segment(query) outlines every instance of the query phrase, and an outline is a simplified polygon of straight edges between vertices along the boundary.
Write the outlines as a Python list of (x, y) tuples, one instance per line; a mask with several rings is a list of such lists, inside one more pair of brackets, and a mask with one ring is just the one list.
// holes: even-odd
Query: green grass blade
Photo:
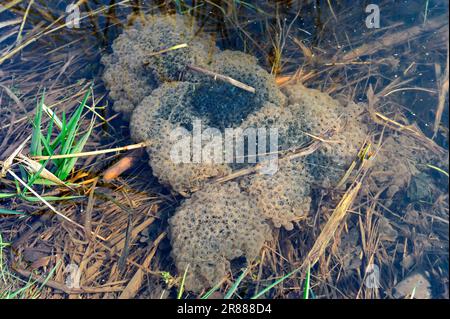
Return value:
[[(62, 180), (64, 180), (67, 178), (74, 167), (78, 159), (79, 158), (76, 157), (72, 158), (65, 159), (64, 158), (62, 167), (60, 167), (56, 175), (56, 176)], [(78, 153), (82, 152), (82, 151), (90, 136), (95, 122), (95, 118), (93, 118), (87, 133), (86, 132), (78, 142), (70, 151), (71, 154)]]
[(61, 260), (58, 260), (58, 261), (41, 284), (38, 290), (41, 291), (56, 271), (56, 270), (59, 266), (61, 262)]
[[(35, 185), (39, 185), (54, 186), (61, 186), (61, 184), (58, 184), (52, 181), (47, 179), (37, 178), (34, 182), (33, 184)], [(67, 185), (68, 185), (68, 183), (64, 183)]]
[[(58, 201), (71, 200), (75, 199), (84, 198), (84, 196), (80, 195), (76, 196), (65, 196), (61, 197), (53, 196), (42, 196), (40, 197), (49, 202), (52, 201)], [(20, 197), (27, 201), (32, 202), (40, 202), (42, 201), (38, 198), (33, 196), (21, 195)]]
[(267, 292), (271, 290), (271, 289), (285, 280), (290, 277), (301, 269), (300, 267), (287, 274), (279, 279), (275, 281), (270, 285), (262, 290), (251, 298), (252, 299), (256, 299), (263, 295)]
[(44, 152), (46, 156), (49, 156), (54, 155), (54, 151), (51, 147), (50, 143), (45, 136), (41, 133), (41, 141), (44, 148), (43, 149), (43, 154)]
[(185, 280), (187, 275), (188, 267), (189, 269), (189, 263), (186, 267), (185, 271), (183, 275), (182, 281), (180, 287), (177, 297), (177, 299), (181, 299), (184, 291)]
[(19, 183), (16, 179), (14, 179), (15, 187), (16, 185), (16, 190), (17, 194), (21, 194), (22, 192), (21, 187)]
[(28, 174), (22, 165), (19, 165), (19, 169), (21, 176), (22, 180), (26, 182), (28, 181)]
[(245, 277), (246, 276), (248, 271), (248, 267), (243, 270), (243, 271), (229, 290), (224, 297), (224, 299), (230, 299), (235, 292), (239, 286), (241, 282)]
[(4, 193), (0, 193), (0, 199), (5, 199), (14, 197), (18, 194)]
[(308, 266), (306, 275), (304, 287), (303, 294), (303, 299), (309, 299), (310, 283), (310, 267)]
[(23, 287), (15, 291), (11, 292), (4, 296), (1, 297), (4, 297), (6, 299), (14, 299), (21, 294), (25, 292), (33, 286), (36, 282), (30, 278), (26, 285)]
[(219, 289), (222, 284), (221, 282), (220, 282), (203, 295), (200, 299), (207, 299), (215, 292)]
[(72, 143), (75, 138), (76, 132), (78, 128), (80, 119), (84, 108), (91, 93), (89, 89), (83, 98), (83, 100), (70, 119), (68, 123), (66, 123), (66, 116), (63, 111), (63, 115), (62, 124), (63, 128), (51, 145), (53, 150), (60, 145), (62, 146), (60, 154), (65, 154), (69, 151), (72, 146)]
[[(57, 149), (65, 139), (66, 133), (67, 131), (66, 114), (64, 110), (62, 113), (62, 127), (59, 134), (57, 136), (50, 144), (50, 147), (53, 151)], [(55, 164), (58, 164), (58, 160), (54, 160)]]
[(37, 106), (36, 111), (35, 117), (33, 122), (32, 139), (31, 138), (30, 154), (33, 156), (38, 156), (42, 155), (41, 140), (41, 132), (42, 112), (42, 108), (44, 103), (45, 95), (45, 89), (40, 100), (40, 101)]
[(25, 213), (24, 212), (20, 212), (7, 209), (1, 208), (0, 209), (0, 215), (25, 215)]

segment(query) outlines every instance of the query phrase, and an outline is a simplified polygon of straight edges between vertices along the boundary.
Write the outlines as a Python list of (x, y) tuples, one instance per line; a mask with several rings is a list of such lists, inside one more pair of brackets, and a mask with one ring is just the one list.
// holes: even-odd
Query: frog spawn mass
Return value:
[[(178, 15), (166, 16), (147, 16), (145, 21), (137, 21), (114, 41), (112, 54), (102, 57), (105, 70), (103, 78), (113, 100), (115, 110), (124, 113), (125, 118), (130, 118), (131, 137), (137, 142), (148, 141), (149, 164), (161, 183), (180, 193), (198, 190), (179, 206), (169, 221), (173, 257), (179, 273), (184, 273), (188, 267), (185, 289), (197, 292), (215, 285), (223, 279), (230, 270), (230, 261), (243, 256), (248, 262), (255, 259), (266, 241), (270, 240), (273, 227), (291, 230), (296, 222), (306, 217), (310, 207), (310, 191), (312, 183), (327, 186), (334, 185), (345, 173), (367, 137), (368, 129), (361, 120), (362, 106), (352, 103), (342, 103), (319, 91), (307, 88), (300, 84), (287, 85), (281, 93), (272, 76), (258, 65), (256, 58), (241, 52), (217, 49), (208, 37), (198, 32), (190, 18)], [(311, 155), (294, 161), (279, 160), (277, 171), (272, 175), (257, 174), (243, 176), (238, 180), (212, 184), (207, 182), (212, 178), (226, 176), (238, 168), (244, 168), (255, 164), (202, 162), (198, 163), (174, 162), (171, 156), (174, 140), (169, 138), (175, 130), (181, 128), (186, 132), (192, 132), (194, 121), (201, 121), (202, 128), (213, 127), (223, 132), (226, 128), (242, 129), (255, 128), (277, 128), (279, 137), (277, 151), (284, 151), (305, 145), (331, 131), (333, 139)], [(254, 88), (254, 93), (191, 70), (192, 64), (232, 78)], [(166, 50), (183, 43), (188, 45), (178, 49)]]

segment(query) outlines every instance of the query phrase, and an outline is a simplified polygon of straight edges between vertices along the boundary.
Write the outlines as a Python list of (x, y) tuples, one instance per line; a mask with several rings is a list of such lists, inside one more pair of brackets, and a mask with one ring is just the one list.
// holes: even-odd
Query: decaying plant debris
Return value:
[[(364, 113), (369, 128), (366, 143), (361, 143), (349, 163), (350, 171), (342, 171), (331, 184), (314, 181), (310, 215), (296, 222), (292, 231), (277, 229), (256, 258), (248, 267), (236, 293), (243, 297), (251, 297), (289, 273), (290, 275), (265, 292), (265, 297), (289, 298), (301, 296), (307, 268), (311, 267), (311, 290), (317, 298), (362, 298), (398, 296), (395, 285), (418, 272), (433, 282), (433, 297), (449, 297), (445, 288), (448, 281), (448, 204), (446, 158), (448, 154), (447, 128), (441, 120), (442, 95), (445, 107), (445, 84), (448, 79), (445, 61), (448, 32), (441, 27), (430, 36), (428, 27), (442, 20), (437, 14), (429, 15), (420, 29), (397, 24), (398, 41), (392, 41), (389, 27), (374, 33), (375, 39), (387, 38), (386, 47), (371, 46), (364, 36), (345, 37), (351, 18), (340, 5), (323, 9), (334, 12), (342, 27), (342, 33), (324, 32), (314, 41), (302, 40), (306, 33), (286, 32), (293, 29), (282, 22), (283, 13), (293, 20), (297, 15), (270, 11), (271, 7), (235, 6), (227, 0), (222, 10), (216, 8), (210, 16), (208, 7), (195, 9), (192, 14), (205, 33), (218, 37), (207, 44), (209, 53), (215, 51), (215, 43), (255, 55), (266, 69), (274, 71), (279, 85), (288, 87), (298, 82), (330, 94), (342, 105), (365, 99)], [(3, 264), (0, 288), (10, 297), (15, 289), (26, 288), (14, 297), (155, 298), (176, 297), (184, 274), (176, 271), (170, 255), (168, 219), (183, 199), (172, 194), (158, 183), (143, 161), (134, 164), (128, 172), (107, 182), (100, 178), (118, 159), (118, 153), (89, 154), (79, 157), (75, 168), (68, 177), (69, 186), (32, 186), (42, 198), (77, 196), (82, 197), (51, 202), (56, 210), (82, 227), (56, 217), (40, 200), (28, 202), (24, 196), (1, 200), (2, 215), (0, 248)], [(29, 10), (21, 3), (12, 7), (9, 23), (1, 26), (10, 36), (22, 40), (10, 44), (1, 38), (1, 109), (5, 110), (0, 123), (0, 152), (4, 161), (24, 142), (32, 130), (28, 120), (34, 118), (36, 103), (45, 87), (45, 103), (61, 118), (63, 109), (70, 115), (91, 88), (90, 81), (72, 79), (94, 78), (93, 95), (87, 105), (95, 109), (95, 113), (87, 109), (81, 123), (82, 133), (88, 131), (91, 117), (100, 115), (83, 151), (110, 149), (133, 143), (107, 101), (100, 79), (100, 70), (89, 69), (88, 65), (99, 58), (100, 52), (93, 43), (108, 43), (115, 38), (112, 26), (102, 31), (96, 16), (107, 13), (109, 26), (124, 24), (131, 8), (128, 3), (99, 9), (91, 8), (89, 2), (83, 4), (93, 25), (93, 29), (65, 31), (63, 26), (50, 23), (61, 13), (45, 14), (45, 2), (35, 1)], [(406, 116), (410, 93), (434, 102), (433, 117), (412, 119)], [(380, 289), (369, 289), (362, 284), (366, 275), (364, 271), (370, 263), (379, 265), (382, 272)], [(314, 147), (296, 151), (308, 160), (325, 147), (334, 147), (324, 136), (309, 137)], [(226, 293), (240, 273), (240, 264), (231, 263), (231, 272), (224, 277), (216, 293)], [(418, 72), (432, 72), (439, 79), (436, 88), (409, 82)], [(76, 265), (82, 272), (80, 287), (68, 288), (66, 282), (71, 265)], [(211, 183), (235, 182), (249, 175), (245, 169), (212, 180)], [(2, 194), (14, 194), (16, 181), (10, 174), (1, 179)], [(416, 48), (425, 35), (433, 64), (423, 64), (427, 59)], [(245, 19), (263, 23), (262, 32), (252, 33)], [(149, 10), (135, 2), (133, 20)], [(438, 129), (434, 141), (425, 123), (435, 123), (434, 113)], [(226, 32), (238, 34), (238, 43), (227, 43)], [(415, 38), (408, 45), (400, 30), (414, 34)], [(175, 6), (152, 8), (165, 13), (177, 10)], [(273, 20), (264, 19), (259, 10), (267, 11)], [(365, 55), (352, 50), (364, 44)], [(12, 62), (21, 58), (23, 72)], [(193, 71), (192, 77), (202, 78), (208, 75)], [(51, 122), (51, 117), (44, 115), (43, 126)], [(19, 175), (15, 159), (11, 169)], [(213, 27), (216, 21), (224, 21), (217, 29)], [(318, 27), (330, 31), (329, 23)], [(29, 155), (29, 144), (21, 154)], [(388, 56), (390, 50), (402, 53)], [(39, 54), (30, 50), (39, 46)], [(26, 27), (22, 30), (20, 25), (24, 19)], [(164, 57), (163, 53), (154, 56), (160, 59)]]

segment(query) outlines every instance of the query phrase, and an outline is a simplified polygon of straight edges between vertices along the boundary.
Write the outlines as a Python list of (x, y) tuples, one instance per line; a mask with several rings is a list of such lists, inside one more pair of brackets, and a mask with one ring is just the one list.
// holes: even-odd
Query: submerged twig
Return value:
[[(119, 299), (129, 299), (135, 297), (141, 287), (144, 280), (144, 271), (139, 268), (135, 273), (127, 285), (118, 298)], [(144, 261), (142, 267), (148, 268), (150, 265), (150, 263), (154, 256), (158, 247), (159, 243), (166, 237), (167, 233), (163, 231), (156, 239), (153, 243), (153, 246)]]
[(216, 80), (218, 79), (249, 92), (254, 93), (256, 92), (255, 88), (252, 87), (232, 78), (228, 76), (222, 75), (212, 71), (208, 70), (202, 68), (197, 66), (189, 65), (188, 68), (192, 70), (212, 77)]

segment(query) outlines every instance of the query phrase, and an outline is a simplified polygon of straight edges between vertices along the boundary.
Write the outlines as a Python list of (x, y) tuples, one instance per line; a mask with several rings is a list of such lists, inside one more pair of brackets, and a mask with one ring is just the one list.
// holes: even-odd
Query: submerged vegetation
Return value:
[[(74, 26), (65, 7), (40, 0), (28, 1), (0, 1), (0, 157), (2, 173), (0, 179), (0, 298), (204, 298), (408, 298), (420, 296), (448, 298), (448, 139), (448, 3), (440, 1), (385, 2), (381, 8), (381, 29), (367, 29), (364, 24), (367, 15), (364, 1), (174, 1), (76, 1), (80, 12), (79, 28)], [(337, 187), (319, 185), (313, 195), (309, 216), (295, 224), (294, 230), (278, 229), (253, 262), (243, 268), (240, 260), (231, 263), (231, 273), (209, 290), (195, 295), (185, 289), (186, 278), (193, 265), (178, 273), (170, 254), (168, 220), (183, 199), (159, 183), (147, 166), (143, 150), (145, 143), (133, 144), (126, 124), (114, 110), (102, 80), (101, 56), (111, 52), (111, 43), (122, 30), (147, 13), (189, 15), (219, 48), (243, 51), (256, 57), (261, 65), (275, 76), (278, 86), (285, 87), (294, 82), (325, 92), (342, 102), (363, 102), (372, 125), (376, 126), (347, 172), (343, 172)], [(375, 288), (367, 284), (375, 264), (379, 277)], [(382, 157), (384, 172), (373, 172), (370, 164)], [(167, 52), (183, 49), (184, 43), (156, 53), (162, 60)], [(419, 273), (427, 284), (407, 283)], [(431, 154), (443, 159), (435, 163), (421, 154)], [(70, 284), (67, 278), (80, 278), (80, 283)], [(421, 157), (420, 165), (411, 165), (417, 157)], [(384, 151), (393, 156), (376, 157)], [(395, 171), (394, 177), (385, 173)]]

